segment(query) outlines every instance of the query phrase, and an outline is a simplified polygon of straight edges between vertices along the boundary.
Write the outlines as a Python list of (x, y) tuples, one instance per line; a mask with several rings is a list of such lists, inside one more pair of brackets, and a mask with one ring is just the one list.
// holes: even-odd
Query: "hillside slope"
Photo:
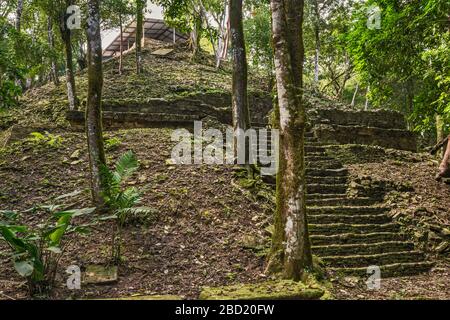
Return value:
[[(151, 99), (165, 99), (170, 100), (205, 93), (231, 93), (231, 72), (226, 63), (219, 71), (215, 67), (214, 57), (203, 52), (193, 61), (189, 50), (183, 45), (175, 46), (157, 41), (146, 41), (146, 45), (143, 49), (143, 71), (141, 75), (135, 75), (135, 59), (134, 50), (127, 53), (123, 57), (124, 71), (121, 76), (118, 71), (119, 63), (117, 57), (104, 63), (104, 73), (103, 102), (113, 104), (144, 103)], [(37, 126), (47, 125), (52, 126), (66, 126), (65, 113), (68, 104), (64, 77), (60, 77), (60, 84), (57, 88), (51, 83), (29, 90), (20, 100), (20, 106), (11, 110), (0, 110), (0, 129), (5, 129), (14, 124)], [(77, 72), (76, 79), (76, 92), (83, 108), (86, 99), (87, 85), (87, 72)], [(264, 79), (255, 74), (251, 73), (249, 77), (249, 94), (263, 94), (267, 88)], [(173, 52), (165, 56), (151, 55), (155, 51), (162, 48), (174, 48)]]

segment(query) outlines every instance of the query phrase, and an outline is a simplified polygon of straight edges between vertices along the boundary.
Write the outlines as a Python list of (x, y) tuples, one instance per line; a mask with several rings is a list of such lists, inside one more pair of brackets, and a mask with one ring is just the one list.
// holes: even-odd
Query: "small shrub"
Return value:
[(60, 206), (38, 206), (24, 212), (29, 213), (45, 212), (50, 213), (50, 217), (46, 219), (43, 223), (33, 226), (20, 225), (20, 220), (22, 213), (15, 211), (0, 211), (0, 236), (9, 246), (11, 250), (11, 257), (16, 271), (23, 277), (27, 279), (29, 294), (32, 296), (40, 296), (48, 294), (53, 287), (59, 262), (65, 250), (68, 243), (66, 236), (72, 233), (83, 233), (87, 232), (87, 225), (82, 225), (76, 226), (71, 223), (74, 217), (93, 212), (95, 208), (85, 209), (62, 210)]
[(105, 183), (103, 188), (104, 192), (103, 196), (105, 201), (105, 205), (112, 214), (103, 219), (115, 219), (115, 228), (113, 232), (112, 251), (112, 258), (114, 263), (119, 263), (122, 259), (121, 255), (122, 237), (122, 227), (131, 220), (135, 221), (151, 215), (156, 212), (152, 208), (144, 207), (136, 207), (141, 201), (141, 192), (135, 187), (131, 187), (125, 188), (122, 186), (131, 175), (138, 170), (139, 164), (137, 159), (133, 152), (129, 151), (120, 157), (115, 166), (114, 170), (109, 169), (106, 165), (101, 168)]

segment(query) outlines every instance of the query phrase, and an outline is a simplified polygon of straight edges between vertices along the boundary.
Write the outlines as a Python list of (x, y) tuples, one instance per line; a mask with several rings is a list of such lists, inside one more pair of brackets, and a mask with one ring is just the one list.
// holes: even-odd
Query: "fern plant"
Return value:
[(69, 242), (66, 239), (66, 235), (73, 233), (86, 233), (88, 225), (81, 225), (75, 226), (72, 222), (72, 218), (85, 214), (94, 212), (95, 208), (66, 210), (61, 209), (61, 206), (38, 206), (23, 212), (36, 214), (41, 213), (49, 214), (49, 217), (42, 223), (35, 226), (29, 226), (20, 224), (20, 220), (22, 213), (15, 211), (0, 211), (0, 236), (9, 246), (11, 250), (11, 257), (16, 271), (23, 277), (27, 279), (29, 292), (31, 296), (48, 294), (53, 287), (59, 262)]
[(125, 224), (132, 218), (151, 215), (155, 211), (147, 207), (139, 207), (141, 200), (141, 192), (135, 187), (124, 188), (123, 185), (131, 175), (139, 169), (139, 163), (136, 156), (132, 151), (128, 151), (118, 159), (113, 170), (109, 169), (106, 165), (101, 167), (101, 173), (104, 179), (103, 196), (107, 209), (111, 212), (110, 216), (104, 217), (104, 220), (109, 219), (115, 219), (115, 225), (112, 240), (112, 256), (113, 262), (117, 264), (121, 262), (122, 230)]

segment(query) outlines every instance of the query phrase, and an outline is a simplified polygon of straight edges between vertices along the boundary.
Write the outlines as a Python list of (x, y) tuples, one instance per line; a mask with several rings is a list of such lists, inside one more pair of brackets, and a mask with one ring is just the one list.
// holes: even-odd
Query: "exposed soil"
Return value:
[[(142, 225), (125, 227), (124, 263), (119, 270), (120, 278), (118, 284), (103, 286), (85, 286), (75, 294), (79, 297), (115, 297), (136, 294), (176, 294), (191, 298), (197, 298), (201, 286), (210, 286), (254, 282), (264, 278), (262, 271), (264, 260), (253, 252), (242, 247), (247, 237), (267, 237), (263, 228), (268, 222), (272, 206), (265, 199), (256, 197), (240, 189), (233, 182), (233, 168), (229, 166), (201, 166), (187, 165), (169, 166), (166, 162), (175, 143), (170, 141), (170, 130), (158, 129), (145, 129), (116, 132), (108, 135), (120, 138), (122, 144), (107, 153), (111, 156), (110, 163), (127, 150), (133, 150), (142, 164), (140, 170), (128, 183), (144, 189), (142, 205), (157, 208), (158, 214)], [(2, 209), (26, 209), (36, 204), (48, 204), (57, 196), (81, 189), (83, 194), (75, 201), (79, 207), (89, 207), (88, 176), (88, 163), (83, 134), (71, 133), (62, 133), (63, 143), (59, 149), (24, 141), (15, 144), (2, 152), (0, 164), (0, 196)], [(82, 266), (93, 263), (105, 263), (109, 260), (111, 225), (104, 223), (93, 230), (91, 234), (72, 243), (61, 263), (57, 288), (54, 298), (67, 298), (71, 293), (65, 288), (66, 276), (64, 271), (67, 266), (74, 264)], [(0, 297), (25, 298), (26, 288), (24, 280), (17, 275), (7, 254), (7, 248), (2, 241), (0, 245)], [(36, 224), (42, 217), (28, 216), (25, 223)], [(79, 160), (69, 158), (78, 149), (82, 151)]]
[[(256, 282), (263, 279), (264, 258), (248, 247), (267, 242), (268, 234), (264, 229), (269, 225), (274, 202), (269, 197), (253, 194), (240, 188), (234, 181), (233, 167), (217, 166), (171, 165), (166, 162), (175, 143), (170, 141), (170, 129), (141, 129), (107, 132), (107, 138), (117, 137), (121, 143), (108, 149), (109, 163), (128, 150), (134, 150), (142, 166), (128, 183), (143, 189), (143, 205), (156, 208), (158, 213), (140, 224), (127, 226), (125, 230), (124, 262), (119, 271), (119, 281), (115, 284), (99, 286), (89, 285), (74, 293), (65, 288), (66, 276), (64, 270), (69, 265), (103, 264), (109, 261), (111, 224), (105, 223), (94, 228), (89, 236), (76, 236), (62, 260), (58, 274), (57, 287), (52, 298), (64, 299), (74, 296), (78, 298), (121, 297), (139, 294), (173, 294), (192, 299), (197, 298), (201, 287)], [(24, 210), (36, 204), (52, 203), (55, 197), (78, 190), (83, 192), (69, 203), (82, 207), (89, 206), (88, 165), (84, 134), (59, 132), (63, 140), (61, 147), (52, 147), (44, 143), (36, 143), (24, 140), (10, 146), (0, 152), (0, 197), (2, 209)], [(450, 299), (450, 271), (448, 263), (440, 261), (430, 273), (412, 277), (382, 279), (381, 290), (368, 290), (364, 282), (347, 279), (332, 279), (334, 297), (338, 299)], [(370, 175), (376, 178), (410, 182), (414, 188), (412, 198), (421, 197), (419, 202), (410, 201), (406, 207), (399, 205), (403, 212), (412, 213), (403, 209), (420, 205), (435, 213), (437, 218), (448, 223), (448, 187), (433, 182), (435, 166), (427, 160), (399, 165), (394, 159), (383, 162), (348, 165), (353, 174)], [(27, 297), (26, 284), (13, 268), (6, 245), (2, 242), (0, 246), (0, 299), (19, 299)], [(25, 222), (29, 224), (37, 224), (43, 217), (30, 215)], [(80, 156), (71, 158), (75, 150), (80, 150)]]

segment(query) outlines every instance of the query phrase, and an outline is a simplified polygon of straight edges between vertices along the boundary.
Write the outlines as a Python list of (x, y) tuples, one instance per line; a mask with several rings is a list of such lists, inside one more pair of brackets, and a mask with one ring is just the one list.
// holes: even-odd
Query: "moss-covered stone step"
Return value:
[(327, 256), (321, 256), (322, 261), (329, 265), (333, 267), (366, 267), (373, 265), (381, 266), (382, 265), (397, 263), (420, 262), (424, 259), (424, 253), (417, 251), (404, 251), (400, 252), (388, 252), (376, 254), (360, 255)]
[(348, 179), (346, 176), (339, 176), (335, 177), (333, 176), (329, 177), (313, 176), (307, 176), (306, 179), (307, 183), (315, 184), (319, 183), (328, 184), (343, 184), (347, 183)]
[(178, 300), (184, 300), (184, 297), (175, 295), (132, 295), (134, 296), (129, 296), (114, 298), (99, 298), (95, 300), (149, 300), (147, 301), (156, 300), (167, 300), (171, 301)]
[[(396, 263), (384, 265), (379, 266), (381, 273), (381, 278), (386, 278), (391, 277), (416, 275), (422, 273), (427, 272), (433, 267), (434, 263), (427, 261), (421, 261), (423, 262), (401, 263)], [(367, 271), (367, 267), (361, 267), (359, 268), (328, 268), (328, 270), (339, 274), (346, 275), (361, 276), (365, 281), (369, 276)]]
[(345, 194), (347, 190), (347, 185), (345, 184), (309, 184), (308, 182), (307, 187), (307, 192), (313, 194), (331, 194), (329, 193), (338, 194)]
[(334, 176), (332, 177), (339, 176), (347, 176), (348, 174), (348, 170), (344, 168), (334, 169), (321, 169), (311, 168), (307, 168), (306, 171), (306, 175), (309, 176), (322, 176), (320, 177), (329, 176)]
[(199, 298), (201, 300), (310, 300), (319, 299), (324, 295), (325, 291), (317, 286), (311, 285), (306, 285), (302, 283), (288, 280), (281, 280), (279, 281), (270, 281), (254, 284), (241, 284), (229, 286), (215, 287), (206, 287), (202, 288)]
[(308, 162), (325, 161), (336, 161), (336, 159), (328, 156), (329, 155), (324, 154), (320, 155), (313, 155), (307, 154), (305, 157), (305, 161)]
[(334, 198), (327, 198), (323, 199), (319, 198), (307, 198), (307, 205), (312, 207), (314, 206), (318, 207), (319, 206), (365, 206), (373, 205), (381, 201), (375, 198), (363, 197), (354, 198), (340, 197), (336, 197)]
[[(315, 157), (330, 158), (330, 155), (325, 151), (322, 151), (318, 152), (305, 152), (305, 158), (308, 157)], [(334, 159), (336, 158), (331, 158)]]
[(369, 243), (345, 244), (333, 244), (317, 246), (312, 246), (312, 253), (320, 256), (333, 256), (361, 254), (376, 254), (388, 252), (410, 251), (414, 249), (414, 245), (412, 242), (402, 241), (383, 241), (385, 242)]
[(347, 198), (347, 196), (346, 194), (324, 193), (308, 193), (307, 196), (307, 200), (322, 199), (340, 199), (342, 200)]
[(324, 170), (325, 169), (338, 169), (343, 168), (343, 166), (340, 162), (333, 160), (322, 160), (310, 161), (305, 159), (305, 164), (307, 168), (312, 168), (317, 170), (320, 169)]
[(308, 215), (308, 221), (315, 224), (340, 223), (351, 223), (362, 224), (373, 223), (382, 224), (391, 222), (392, 220), (390, 217), (383, 213), (381, 214), (364, 214), (352, 215), (338, 214), (340, 215), (334, 214), (330, 214)]
[(355, 233), (346, 233), (330, 235), (318, 235), (318, 234), (310, 236), (312, 245), (317, 246), (322, 245), (345, 244), (375, 243), (379, 242), (392, 241), (404, 241), (404, 236), (396, 232), (374, 232), (372, 233), (367, 233), (363, 234)]
[(377, 224), (358, 224), (336, 223), (330, 224), (309, 224), (309, 230), (312, 235), (330, 235), (344, 233), (360, 233), (387, 232), (396, 232), (399, 230), (399, 226), (395, 223)]
[[(193, 127), (193, 122), (201, 119), (200, 117), (195, 115), (179, 114), (153, 113), (125, 112), (119, 112), (103, 111), (103, 125), (108, 128), (132, 128), (155, 127)], [(67, 120), (69, 121), (72, 127), (76, 128), (84, 125), (84, 112), (80, 111), (68, 111), (66, 115)]]
[(326, 150), (327, 149), (323, 146), (313, 145), (305, 145), (304, 149), (306, 153), (319, 152), (325, 152)]
[(376, 214), (387, 213), (389, 210), (389, 208), (377, 206), (324, 206), (320, 207), (309, 207), (307, 210), (310, 215), (326, 214), (341, 215), (341, 214), (348, 215), (372, 214)]

